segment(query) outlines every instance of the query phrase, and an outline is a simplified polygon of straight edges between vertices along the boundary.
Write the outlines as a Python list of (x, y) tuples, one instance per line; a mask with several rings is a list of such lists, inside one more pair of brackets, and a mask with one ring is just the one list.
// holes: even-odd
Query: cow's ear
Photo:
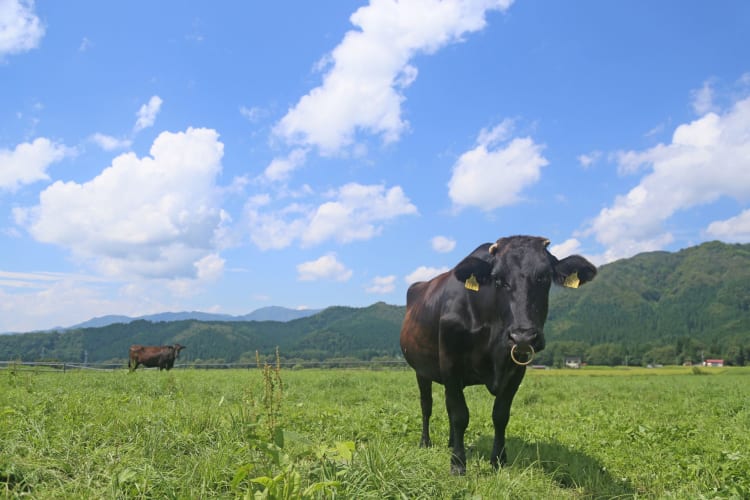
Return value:
[(593, 280), (597, 273), (596, 267), (584, 258), (578, 255), (572, 255), (556, 262), (554, 268), (554, 276), (555, 282), (559, 285), (572, 288), (577, 288), (581, 285)]
[(454, 268), (454, 275), (460, 282), (466, 282), (473, 274), (479, 283), (484, 283), (489, 280), (492, 269), (492, 265), (485, 260), (472, 256), (468, 256)]

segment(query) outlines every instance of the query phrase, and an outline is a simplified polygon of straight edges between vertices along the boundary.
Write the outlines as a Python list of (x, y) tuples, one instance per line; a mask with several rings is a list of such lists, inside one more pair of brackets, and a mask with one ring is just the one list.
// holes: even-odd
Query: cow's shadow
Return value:
[[(506, 445), (509, 467), (514, 468), (538, 467), (561, 487), (580, 490), (584, 496), (594, 498), (633, 497), (637, 492), (630, 482), (622, 478), (614, 478), (598, 460), (582, 452), (556, 442), (528, 442), (518, 438), (506, 437)], [(493, 436), (481, 436), (476, 442), (471, 454), (483, 460), (489, 460), (493, 443)]]

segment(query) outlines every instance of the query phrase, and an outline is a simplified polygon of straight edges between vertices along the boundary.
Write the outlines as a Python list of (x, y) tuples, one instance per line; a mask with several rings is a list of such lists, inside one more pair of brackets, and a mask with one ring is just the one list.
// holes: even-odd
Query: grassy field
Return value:
[(466, 477), (449, 475), (448, 431), (441, 386), (434, 385), (433, 440), (440, 444), (430, 449), (419, 449), (420, 419), (416, 382), (411, 370), (203, 370), (84, 372), (51, 373), (9, 369), (0, 371), (0, 497), (63, 498), (301, 498), (661, 498), (749, 498), (750, 486), (750, 369), (610, 369), (529, 371), (516, 399), (508, 428), (509, 466), (495, 473), (487, 461), (492, 447), (491, 398), (483, 387), (465, 390), (472, 417), (467, 434), (469, 461)]

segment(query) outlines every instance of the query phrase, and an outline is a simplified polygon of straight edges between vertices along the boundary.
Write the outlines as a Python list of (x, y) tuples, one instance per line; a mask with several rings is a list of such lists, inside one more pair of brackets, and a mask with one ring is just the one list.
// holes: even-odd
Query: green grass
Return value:
[(658, 370), (589, 368), (581, 370), (530, 371), (516, 397), (507, 434), (509, 466), (495, 473), (487, 461), (492, 447), (491, 398), (483, 387), (466, 388), (471, 420), (466, 438), (469, 464), (466, 477), (450, 476), (447, 421), (441, 385), (434, 385), (433, 449), (419, 449), (420, 421), (418, 393), (413, 372), (405, 370), (289, 370), (280, 372), (281, 386), (274, 371), (248, 370), (193, 370), (42, 373), (16, 370), (0, 370), (0, 497), (69, 498), (229, 498), (268, 494), (269, 498), (665, 498), (748, 498), (750, 486), (750, 368), (700, 369), (710, 376), (696, 376), (690, 367)]

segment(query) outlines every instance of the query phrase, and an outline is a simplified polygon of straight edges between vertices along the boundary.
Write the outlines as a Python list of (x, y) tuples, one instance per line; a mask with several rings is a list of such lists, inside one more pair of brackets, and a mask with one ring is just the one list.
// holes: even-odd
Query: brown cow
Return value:
[(160, 371), (164, 369), (169, 370), (174, 366), (175, 359), (179, 357), (179, 352), (186, 347), (178, 343), (173, 345), (159, 346), (146, 346), (134, 344), (129, 348), (129, 358), (128, 365), (130, 372), (135, 371), (140, 364), (147, 367), (158, 367)]
[(593, 279), (597, 272), (595, 267), (583, 257), (575, 255), (559, 260), (547, 250), (549, 240), (537, 237), (514, 236), (481, 245), (453, 269), (426, 282), (413, 283), (407, 293), (406, 313), (401, 332), (400, 342), (404, 358), (416, 371), (422, 410), (422, 428), (421, 446), (430, 446), (429, 422), (432, 410), (432, 382), (444, 384), (450, 431), (451, 473), (464, 474), (466, 464), (464, 436), (469, 420), (469, 413), (463, 393), (464, 386), (483, 384), (495, 397), (492, 417), (495, 433), (490, 460), (494, 468), (506, 462), (505, 429), (509, 419), (511, 403), (535, 352), (541, 351), (545, 345), (543, 329), (547, 316), (549, 291), (552, 283), (575, 288)]

